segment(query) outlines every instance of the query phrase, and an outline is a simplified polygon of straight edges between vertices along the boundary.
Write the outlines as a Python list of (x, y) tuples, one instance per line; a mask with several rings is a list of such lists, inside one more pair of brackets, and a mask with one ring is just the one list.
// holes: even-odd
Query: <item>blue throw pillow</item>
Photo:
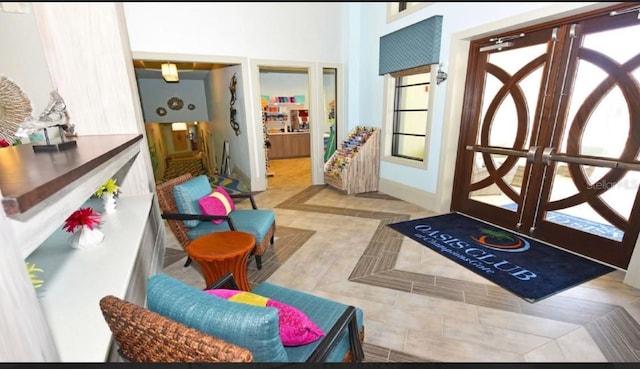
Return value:
[[(213, 190), (206, 175), (200, 175), (184, 183), (177, 185), (173, 188), (173, 193), (179, 212), (183, 214), (194, 214), (198, 215), (202, 214), (199, 203), (200, 198), (210, 194)], [(189, 220), (184, 222), (185, 227), (190, 228), (197, 226), (201, 221), (198, 220)]]
[(288, 358), (280, 338), (278, 309), (268, 307), (261, 307), (237, 303), (207, 294), (200, 290), (164, 274), (158, 274), (149, 278), (147, 286), (147, 303), (148, 309), (188, 326), (247, 349), (251, 351), (256, 362), (287, 362)]

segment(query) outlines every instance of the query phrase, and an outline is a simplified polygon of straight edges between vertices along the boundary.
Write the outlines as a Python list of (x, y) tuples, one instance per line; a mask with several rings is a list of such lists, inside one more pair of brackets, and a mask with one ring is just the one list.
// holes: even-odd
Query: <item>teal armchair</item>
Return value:
[[(313, 342), (297, 346), (284, 346), (280, 337), (277, 308), (255, 306), (228, 300), (208, 294), (165, 274), (159, 274), (149, 278), (147, 288), (147, 308), (136, 306), (108, 295), (101, 300), (101, 308), (122, 356), (133, 362), (229, 362), (233, 361), (318, 363), (325, 362), (361, 362), (365, 359), (362, 344), (364, 338), (363, 311), (359, 308), (266, 282), (259, 283), (251, 293), (280, 301), (296, 308), (303, 312), (325, 332), (324, 336)], [(237, 289), (232, 274), (227, 274), (206, 289), (226, 288)]]
[[(246, 232), (252, 234), (256, 240), (256, 245), (251, 254), (255, 258), (257, 270), (262, 268), (262, 257), (268, 245), (273, 245), (275, 236), (276, 223), (274, 210), (268, 209), (258, 209), (252, 193), (239, 193), (230, 195), (233, 200), (249, 199), (252, 209), (237, 209), (226, 215), (203, 215), (198, 204), (199, 199), (211, 193), (213, 189), (206, 174), (195, 177), (188, 173), (157, 185), (156, 190), (162, 218), (166, 220), (172, 232), (185, 251), (191, 241), (202, 235), (214, 232), (234, 230)], [(221, 220), (220, 225), (210, 222), (215, 219)], [(192, 259), (188, 258), (185, 267), (190, 264)]]

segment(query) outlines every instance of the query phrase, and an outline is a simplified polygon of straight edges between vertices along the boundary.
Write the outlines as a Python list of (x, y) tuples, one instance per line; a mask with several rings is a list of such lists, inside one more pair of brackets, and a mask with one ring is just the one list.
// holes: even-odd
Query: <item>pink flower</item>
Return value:
[(82, 208), (78, 210), (73, 213), (67, 218), (63, 227), (67, 231), (73, 233), (77, 227), (81, 227), (85, 225), (92, 229), (96, 225), (100, 225), (100, 220), (101, 214), (94, 211), (90, 206), (86, 208)]

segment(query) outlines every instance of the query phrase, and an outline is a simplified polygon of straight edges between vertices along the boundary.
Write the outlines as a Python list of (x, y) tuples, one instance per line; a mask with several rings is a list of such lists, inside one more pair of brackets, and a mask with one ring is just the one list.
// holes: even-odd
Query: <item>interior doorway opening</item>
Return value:
[[(211, 177), (219, 173), (221, 153), (222, 142), (235, 133), (229, 128), (228, 99), (223, 96), (230, 93), (227, 86), (227, 75), (236, 71), (241, 72), (241, 64), (218, 58), (209, 60), (200, 56), (184, 56), (143, 53), (134, 57), (133, 64), (136, 76), (147, 138), (155, 180), (159, 183), (188, 172), (194, 175), (205, 174)], [(169, 60), (177, 67), (178, 81), (168, 82), (163, 78), (161, 65)], [(244, 109), (241, 109), (241, 117), (246, 121)], [(242, 142), (235, 141), (238, 147), (244, 146)]]
[[(287, 159), (311, 158), (311, 125), (317, 124), (313, 114), (309, 113), (311, 94), (308, 69), (293, 67), (259, 67), (260, 102), (262, 121), (265, 143), (265, 160), (266, 172), (269, 179), (268, 184), (273, 183), (272, 177), (285, 175), (295, 168), (288, 168), (287, 164), (300, 161)], [(278, 160), (278, 166), (281, 170), (274, 170), (273, 160)], [(301, 173), (296, 170), (304, 178), (309, 178), (310, 185), (310, 173)]]
[(259, 112), (261, 112), (265, 139), (265, 164), (267, 168), (267, 177), (279, 175), (269, 163), (273, 160), (309, 157), (310, 162), (310, 184), (324, 184), (324, 164), (335, 150), (339, 141), (341, 121), (343, 114), (341, 100), (342, 96), (340, 66), (331, 64), (315, 64), (293, 63), (283, 66), (280, 62), (257, 62), (254, 69), (258, 74), (255, 84), (258, 88)]

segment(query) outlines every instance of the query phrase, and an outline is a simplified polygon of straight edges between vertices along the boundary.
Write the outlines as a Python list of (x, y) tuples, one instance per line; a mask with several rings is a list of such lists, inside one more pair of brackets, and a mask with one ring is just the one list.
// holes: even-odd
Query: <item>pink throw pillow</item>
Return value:
[[(231, 197), (223, 187), (217, 187), (212, 193), (199, 199), (199, 205), (203, 215), (228, 215), (233, 210), (235, 210), (235, 205)], [(218, 225), (224, 221), (221, 219), (215, 219), (211, 222)]]
[(205, 293), (235, 302), (258, 306), (275, 307), (278, 311), (280, 335), (283, 346), (298, 346), (307, 344), (316, 341), (326, 334), (302, 311), (292, 306), (266, 297), (249, 292), (229, 289), (213, 289), (204, 291)]

